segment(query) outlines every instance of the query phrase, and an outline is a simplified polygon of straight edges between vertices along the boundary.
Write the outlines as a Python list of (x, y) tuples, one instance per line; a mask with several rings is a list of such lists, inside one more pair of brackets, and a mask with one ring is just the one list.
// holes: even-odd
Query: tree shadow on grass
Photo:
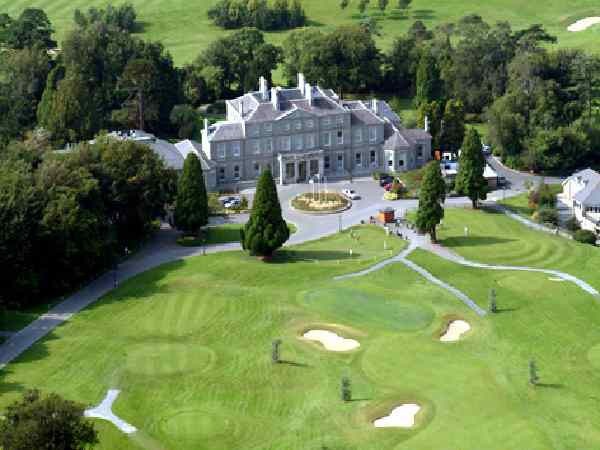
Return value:
[(512, 312), (519, 310), (519, 308), (498, 308), (495, 313), (496, 314), (502, 314)]
[(564, 384), (558, 383), (538, 383), (537, 382), (536, 387), (542, 388), (555, 389), (561, 389), (565, 387)]
[(482, 246), (507, 243), (515, 241), (515, 239), (507, 238), (501, 238), (490, 236), (472, 236), (464, 237), (451, 237), (441, 240), (441, 244), (447, 247), (471, 247)]
[(331, 251), (309, 250), (294, 250), (284, 249), (277, 252), (270, 261), (270, 263), (280, 264), (311, 261), (317, 260), (320, 261), (327, 261), (344, 260), (357, 259), (362, 256), (358, 253), (354, 252), (351, 256), (348, 252), (340, 251)]
[(300, 367), (305, 368), (310, 367), (308, 364), (294, 361), (288, 360), (283, 360), (283, 359), (279, 361), (279, 364), (283, 364), (295, 367)]
[(430, 9), (419, 9), (417, 10), (413, 10), (412, 12), (412, 16), (414, 19), (425, 20), (435, 19), (434, 11)]

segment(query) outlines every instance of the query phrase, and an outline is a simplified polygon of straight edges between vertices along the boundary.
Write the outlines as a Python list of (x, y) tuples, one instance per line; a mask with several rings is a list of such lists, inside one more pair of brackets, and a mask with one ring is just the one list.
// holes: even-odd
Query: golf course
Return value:
[[(541, 4), (537, 2), (522, 2), (515, 0), (491, 0), (484, 2), (473, 0), (414, 0), (407, 14), (393, 14), (396, 3), (391, 1), (385, 15), (380, 15), (376, 1), (371, 1), (367, 12), (377, 18), (381, 28), (381, 35), (377, 39), (382, 50), (389, 48), (395, 37), (406, 31), (415, 20), (421, 20), (428, 26), (434, 26), (441, 23), (457, 21), (463, 16), (470, 13), (481, 15), (487, 22), (507, 21), (516, 29), (524, 28), (535, 23), (543, 24), (549, 32), (558, 37), (560, 46), (598, 52), (600, 48), (598, 37), (600, 25), (596, 24), (580, 31), (570, 32), (566, 29), (579, 20), (600, 15), (597, 2), (590, 0), (576, 0), (572, 1), (550, 0)], [(129, 0), (135, 7), (143, 29), (141, 33), (144, 38), (162, 42), (172, 54), (177, 64), (182, 65), (190, 62), (213, 40), (227, 32), (213, 25), (205, 13), (217, 0), (205, 0), (194, 2), (183, 0)], [(111, 2), (107, 0), (74, 1), (56, 0), (0, 0), (0, 11), (8, 13), (12, 16), (18, 15), (23, 8), (36, 7), (44, 9), (55, 27), (59, 44), (73, 24), (73, 13), (75, 9), (85, 10), (90, 7), (103, 7)], [(339, 0), (304, 0), (302, 3), (306, 11), (310, 26), (317, 27), (327, 32), (337, 26), (357, 23), (360, 19), (357, 0), (352, 0), (345, 10), (340, 9)], [(267, 40), (281, 44), (288, 32), (267, 32)]]
[[(468, 450), (522, 448), (534, 450), (600, 448), (600, 397), (596, 396), (600, 365), (600, 301), (570, 282), (560, 282), (546, 274), (475, 269), (447, 261), (423, 250), (416, 250), (407, 258), (473, 298), (485, 310), (491, 288), (496, 291), (498, 311), (480, 317), (451, 294), (400, 263), (391, 264), (364, 276), (335, 281), (334, 277), (362, 270), (401, 252), (408, 244), (375, 226), (360, 226), (329, 237), (280, 250), (269, 264), (236, 251), (194, 257), (161, 266), (131, 279), (57, 329), (0, 372), (0, 408), (6, 407), (28, 388), (34, 386), (93, 407), (101, 402), (111, 388), (121, 391), (111, 411), (139, 431), (126, 435), (107, 421), (93, 419), (100, 433), (99, 449), (133, 449), (358, 450), (446, 448)], [(472, 261), (556, 269), (568, 272), (599, 288), (599, 249), (532, 230), (500, 213), (449, 208), (439, 233), (440, 243)], [(402, 405), (413, 410), (414, 424), (379, 428), (373, 424), (391, 420)], [(351, 345), (345, 352), (305, 336), (311, 332)], [(467, 326), (450, 343), (441, 338), (453, 323)], [(351, 401), (341, 401), (340, 383), (345, 376), (351, 382)], [(529, 383), (528, 362), (534, 358), (540, 379), (536, 387)], [(279, 364), (272, 361), (272, 342), (281, 339)]]

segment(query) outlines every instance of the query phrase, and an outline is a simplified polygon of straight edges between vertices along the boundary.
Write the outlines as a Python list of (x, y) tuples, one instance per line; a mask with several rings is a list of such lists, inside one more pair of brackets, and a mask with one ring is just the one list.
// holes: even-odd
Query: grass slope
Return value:
[[(600, 31), (599, 25), (582, 32), (570, 33), (565, 29), (573, 22), (584, 17), (598, 15), (598, 4), (592, 0), (576, 0), (568, 2), (561, 0), (549, 0), (542, 5), (537, 2), (524, 2), (516, 0), (491, 0), (484, 2), (477, 0), (415, 0), (408, 19), (392, 19), (389, 14), (381, 21), (382, 35), (378, 40), (382, 48), (388, 48), (396, 35), (405, 31), (415, 19), (419, 19), (432, 26), (442, 22), (455, 21), (464, 15), (471, 13), (480, 14), (487, 22), (508, 21), (516, 28), (522, 28), (534, 23), (541, 23), (552, 33), (558, 36), (560, 45), (596, 51), (600, 50), (600, 42), (597, 38)], [(137, 9), (140, 20), (144, 25), (144, 37), (163, 42), (172, 53), (177, 63), (182, 64), (189, 62), (214, 39), (225, 32), (211, 23), (205, 13), (216, 0), (205, 0), (194, 2), (183, 0), (129, 0)], [(86, 9), (91, 6), (102, 7), (111, 2), (107, 0), (39, 0), (0, 0), (0, 11), (16, 15), (24, 8), (33, 6), (46, 9), (57, 31), (58, 41), (62, 40), (72, 24), (73, 11), (77, 8)], [(357, 3), (352, 1), (345, 11), (340, 10), (338, 0), (303, 0), (311, 25), (328, 30), (340, 25), (357, 23)], [(269, 41), (279, 43), (285, 38), (286, 32), (269, 33)], [(375, 2), (371, 2), (371, 11), (376, 13)], [(395, 4), (390, 1), (390, 10)]]
[[(570, 283), (554, 283), (541, 274), (484, 271), (455, 265), (424, 252), (413, 253), (412, 259), (468, 293), (484, 307), (490, 287), (497, 289), (500, 314), (479, 318), (455, 298), (398, 263), (364, 277), (334, 283), (333, 276), (363, 268), (386, 256), (382, 249), (383, 233), (375, 227), (364, 227), (355, 232), (361, 239), (352, 239), (348, 232), (288, 249), (269, 265), (235, 252), (211, 255), (165, 265), (132, 279), (58, 329), (0, 373), (0, 409), (15, 399), (24, 388), (36, 386), (92, 405), (100, 401), (108, 388), (117, 387), (123, 391), (114, 408), (116, 413), (142, 430), (131, 440), (100, 421), (101, 448), (114, 450), (144, 448), (276, 450), (358, 450), (448, 448), (467, 450), (521, 448), (532, 450), (592, 448), (600, 447), (598, 384), (600, 363), (600, 305)], [(546, 265), (545, 251), (563, 253), (566, 268), (595, 257), (587, 248), (514, 226), (502, 216), (470, 211), (448, 211), (442, 235), (446, 243), (474, 258)], [(318, 327), (331, 329), (361, 342), (360, 350), (342, 354), (324, 351), (319, 344), (297, 339), (305, 330)], [(370, 423), (400, 403), (415, 401), (423, 405), (414, 430), (376, 429)], [(467, 319), (473, 329), (460, 343), (442, 344), (437, 340), (446, 323), (455, 318)], [(527, 361), (531, 356), (537, 360), (543, 385), (533, 388), (527, 385)], [(347, 374), (352, 380), (355, 401), (345, 404), (339, 398), (339, 379)], [(273, 366), (269, 358), (272, 339), (281, 337), (283, 364)], [(456, 236), (456, 229), (468, 222), (473, 234), (470, 245)], [(388, 243), (397, 253), (406, 243), (388, 238)], [(526, 243), (536, 259), (516, 251)], [(516, 233), (509, 241), (505, 232)], [(355, 249), (351, 260), (347, 248)]]

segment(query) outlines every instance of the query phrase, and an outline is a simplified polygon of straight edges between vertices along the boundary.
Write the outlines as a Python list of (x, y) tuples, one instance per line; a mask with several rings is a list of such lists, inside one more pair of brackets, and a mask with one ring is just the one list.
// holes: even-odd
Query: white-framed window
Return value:
[(283, 136), (285, 137), (281, 137), (281, 150), (284, 151), (290, 151), (291, 149), (291, 137), (289, 136)]
[(330, 146), (331, 144), (331, 133), (329, 132), (324, 132), (322, 138), (324, 147), (325, 146)]
[(297, 120), (294, 122), (294, 126), (296, 130), (301, 130), (302, 128), (302, 122), (301, 120)]
[(297, 150), (302, 150), (303, 146), (303, 140), (301, 135), (298, 135), (294, 136), (294, 149)]
[(237, 165), (235, 166), (234, 167), (234, 174), (233, 176), (235, 181), (238, 181), (240, 178), (240, 169), (238, 165)]
[(342, 130), (338, 130), (337, 133), (337, 144), (342, 144), (344, 143), (343, 132)]
[(388, 160), (388, 166), (393, 168), (393, 160), (389, 159), (391, 160)]
[(377, 164), (376, 150), (370, 150), (370, 154), (369, 159), (371, 167), (372, 166), (376, 166)]
[(264, 126), (264, 131), (267, 133), (271, 133), (272, 131), (272, 123), (265, 123)]
[(233, 157), (237, 158), (240, 157), (241, 147), (240, 142), (238, 141), (232, 143), (232, 151)]
[(312, 119), (308, 119), (306, 122), (306, 127), (309, 128), (313, 128), (314, 126), (314, 120)]
[(330, 158), (327, 154), (325, 157), (324, 155), (324, 168), (327, 170), (329, 170), (330, 166)]
[(221, 182), (225, 181), (225, 167), (220, 167), (219, 170), (219, 179)]
[(306, 148), (310, 149), (315, 147), (315, 135), (313, 134), (309, 134), (307, 135), (306, 136)]
[(270, 153), (273, 151), (273, 139), (271, 138), (267, 138), (265, 141), (265, 146), (264, 144), (265, 152)]
[(256, 176), (260, 175), (260, 164), (257, 162), (255, 162), (253, 166), (254, 172)]
[(398, 167), (403, 167), (404, 165), (404, 160), (400, 159), (399, 161), (398, 159)]
[(355, 132), (355, 139), (358, 143), (362, 142), (362, 128), (358, 128)]
[(421, 145), (417, 145), (417, 156), (418, 158), (422, 158), (423, 156), (423, 146)]
[(323, 120), (323, 125), (325, 126), (329, 126), (331, 122), (330, 118), (329, 117), (325, 117)]
[(255, 154), (260, 154), (260, 141), (256, 140), (252, 141), (251, 140), (251, 145), (252, 153)]
[(225, 159), (226, 155), (226, 144), (224, 143), (219, 143), (217, 146), (217, 157), (220, 159)]
[(355, 155), (355, 166), (357, 167), (361, 167), (362, 165), (362, 153), (358, 152), (356, 152)]
[(375, 127), (370, 127), (369, 130), (369, 139), (371, 142), (375, 142), (377, 138), (377, 134), (376, 129)]
[(336, 166), (337, 170), (343, 170), (344, 164), (344, 155), (340, 153), (340, 154), (337, 155)]

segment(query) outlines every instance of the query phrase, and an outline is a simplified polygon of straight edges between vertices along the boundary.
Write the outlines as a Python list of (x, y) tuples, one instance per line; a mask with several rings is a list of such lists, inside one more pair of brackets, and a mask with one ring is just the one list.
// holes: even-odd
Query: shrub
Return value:
[(536, 222), (541, 223), (548, 223), (557, 226), (559, 221), (559, 216), (558, 211), (554, 208), (545, 207), (541, 207), (533, 214), (533, 218)]
[(565, 223), (565, 228), (570, 231), (573, 232), (580, 230), (580, 225), (576, 217), (575, 216), (571, 216)]
[(341, 384), (341, 397), (343, 401), (347, 402), (351, 401), (352, 396), (351, 391), (351, 383), (349, 378), (347, 377), (342, 377)]
[(579, 242), (587, 244), (595, 245), (597, 238), (597, 236), (592, 231), (588, 230), (577, 230), (574, 235), (574, 239)]

